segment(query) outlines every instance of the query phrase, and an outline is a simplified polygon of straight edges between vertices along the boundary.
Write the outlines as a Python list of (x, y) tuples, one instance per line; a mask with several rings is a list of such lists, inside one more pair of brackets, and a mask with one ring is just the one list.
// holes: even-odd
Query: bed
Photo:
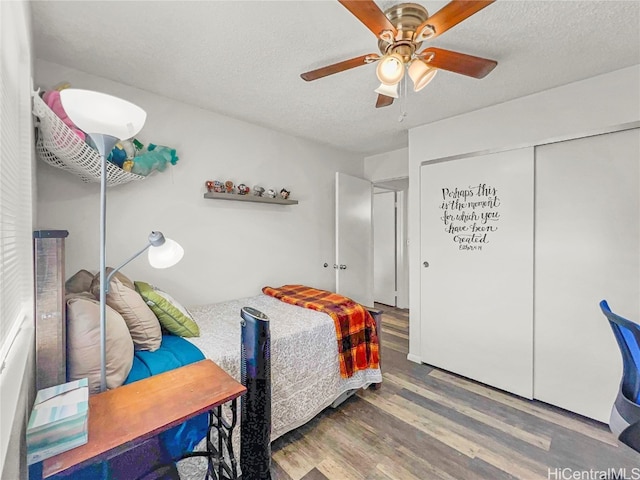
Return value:
[(369, 369), (355, 372), (351, 378), (342, 378), (340, 374), (334, 321), (326, 314), (285, 303), (270, 296), (262, 295), (192, 308), (189, 310), (200, 327), (201, 336), (187, 339), (199, 348), (207, 358), (211, 359), (236, 379), (240, 379), (240, 308), (250, 306), (263, 312), (270, 318), (272, 389), (272, 440), (310, 420), (345, 392), (382, 382), (381, 369)]
[[(342, 378), (340, 374), (335, 327), (332, 318), (327, 314), (285, 303), (268, 295), (260, 295), (219, 303), (194, 307), (188, 309), (200, 327), (200, 337), (187, 339), (201, 350), (206, 358), (210, 358), (236, 379), (240, 380), (240, 344), (241, 340), (240, 309), (245, 306), (250, 306), (266, 314), (270, 318), (272, 391), (272, 441), (307, 422), (338, 399), (358, 389), (383, 382), (380, 368), (356, 371), (350, 378)], [(182, 479), (202, 478), (204, 463), (196, 460), (187, 460), (179, 464), (178, 468)], [(239, 428), (234, 434), (234, 449), (239, 456)], [(203, 441), (197, 449), (204, 449)]]

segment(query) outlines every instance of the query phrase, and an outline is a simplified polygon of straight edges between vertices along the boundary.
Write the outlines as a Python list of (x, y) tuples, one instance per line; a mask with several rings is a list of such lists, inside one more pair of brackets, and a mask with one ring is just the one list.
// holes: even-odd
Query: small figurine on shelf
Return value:
[(240, 184), (237, 188), (238, 188), (238, 194), (241, 195), (246, 195), (250, 192), (250, 188), (244, 184)]
[(229, 180), (225, 182), (225, 185), (226, 193), (230, 193), (231, 194), (235, 193), (234, 190), (234, 183), (231, 181)]
[(213, 189), (215, 193), (224, 193), (225, 191), (225, 185), (220, 181), (216, 180), (213, 184)]
[(254, 190), (254, 195), (257, 196), (262, 197), (265, 191), (265, 190), (263, 187), (256, 185), (253, 190)]
[(205, 182), (205, 186), (206, 186), (208, 192), (211, 193), (214, 189), (214, 181), (209, 180)]
[(290, 191), (289, 191), (284, 188), (282, 190), (281, 188), (280, 194), (281, 198), (285, 200), (290, 196)]
[(274, 189), (270, 189), (265, 193), (266, 197), (272, 198), (276, 198), (276, 191)]

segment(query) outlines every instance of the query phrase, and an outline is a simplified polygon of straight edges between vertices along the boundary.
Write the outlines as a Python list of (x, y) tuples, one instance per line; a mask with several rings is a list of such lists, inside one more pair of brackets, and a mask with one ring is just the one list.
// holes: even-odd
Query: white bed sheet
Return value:
[(266, 314), (270, 318), (271, 350), (272, 400), (272, 440), (309, 421), (344, 392), (382, 381), (381, 370), (371, 369), (356, 372), (351, 378), (343, 379), (340, 374), (334, 322), (327, 314), (287, 304), (270, 296), (262, 294), (256, 296), (214, 304), (189, 308), (200, 328), (201, 337), (187, 338), (207, 356), (240, 382), (240, 308), (250, 306)]

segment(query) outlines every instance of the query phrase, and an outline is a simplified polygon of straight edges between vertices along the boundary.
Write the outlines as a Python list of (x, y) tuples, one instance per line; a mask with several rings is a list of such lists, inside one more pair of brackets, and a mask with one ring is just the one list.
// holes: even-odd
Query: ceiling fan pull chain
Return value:
[(401, 113), (398, 119), (398, 122), (403, 122), (407, 115), (406, 109), (407, 99), (407, 75), (404, 75), (402, 80), (401, 93)]

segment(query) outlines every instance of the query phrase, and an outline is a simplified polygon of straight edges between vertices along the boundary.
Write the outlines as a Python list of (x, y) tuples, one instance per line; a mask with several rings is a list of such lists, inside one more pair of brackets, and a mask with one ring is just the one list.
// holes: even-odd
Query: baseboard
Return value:
[(407, 356), (407, 360), (408, 360), (415, 363), (421, 364), (422, 362), (420, 357), (414, 354), (410, 353), (408, 353)]

